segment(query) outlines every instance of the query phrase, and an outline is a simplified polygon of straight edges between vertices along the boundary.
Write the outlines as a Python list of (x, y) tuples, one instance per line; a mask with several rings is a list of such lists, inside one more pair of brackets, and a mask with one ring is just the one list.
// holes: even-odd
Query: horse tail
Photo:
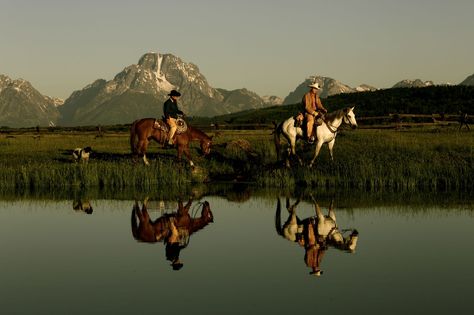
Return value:
[(281, 148), (280, 140), (280, 136), (282, 132), (282, 125), (283, 123), (278, 124), (278, 125), (274, 122), (273, 121), (274, 127), (274, 131), (273, 131), (275, 147), (277, 156), (277, 160), (280, 160)]
[(137, 124), (139, 120), (135, 120), (132, 124), (130, 130), (130, 144), (132, 155), (137, 155), (136, 138), (136, 124)]
[(281, 223), (281, 203), (280, 198), (278, 198), (276, 211), (275, 216), (275, 227), (278, 235), (283, 236), (283, 231)]

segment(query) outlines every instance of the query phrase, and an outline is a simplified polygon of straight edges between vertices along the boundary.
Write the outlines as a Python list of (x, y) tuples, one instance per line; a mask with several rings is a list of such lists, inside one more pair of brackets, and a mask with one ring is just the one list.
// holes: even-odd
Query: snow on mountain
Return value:
[(309, 91), (308, 85), (315, 83), (319, 83), (320, 88), (319, 97), (324, 98), (333, 95), (343, 93), (349, 93), (356, 92), (356, 90), (347, 85), (340, 82), (334, 79), (328, 77), (318, 76), (311, 76), (306, 79), (299, 86), (284, 99), (283, 104), (295, 104), (301, 102), (303, 95)]
[(376, 91), (377, 89), (377, 88), (366, 84), (362, 84), (358, 86), (354, 89), (358, 92), (359, 92)]
[(97, 80), (79, 91), (73, 92), (60, 108), (62, 116), (61, 123), (67, 125), (106, 124), (129, 123), (136, 119), (146, 117), (161, 117), (163, 104), (172, 88), (178, 90), (182, 95), (179, 101), (180, 108), (189, 116), (211, 116), (243, 110), (268, 106), (263, 99), (253, 92), (243, 89), (230, 91), (213, 88), (195, 64), (186, 62), (178, 57), (171, 54), (147, 53), (140, 58), (137, 64), (130, 65), (116, 75), (113, 79), (108, 81), (101, 79)]
[(52, 99), (44, 96), (33, 87), (30, 82), (23, 79), (18, 79), (14, 80), (5, 75), (0, 75), (0, 126), (18, 127), (47, 126), (55, 123), (59, 117), (59, 113)]
[(277, 96), (273, 96), (265, 95), (266, 96), (262, 96), (264, 103), (270, 106), (281, 105), (283, 104), (283, 98)]
[(417, 88), (422, 87), (433, 86), (434, 85), (433, 81), (423, 81), (419, 79), (412, 80), (406, 79), (395, 84), (392, 88)]

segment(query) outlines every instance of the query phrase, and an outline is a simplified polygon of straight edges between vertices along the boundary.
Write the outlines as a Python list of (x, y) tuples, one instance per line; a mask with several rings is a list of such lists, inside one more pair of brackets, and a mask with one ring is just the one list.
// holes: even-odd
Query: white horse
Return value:
[[(314, 128), (313, 129), (313, 134), (315, 134), (317, 141), (314, 155), (308, 167), (312, 167), (318, 155), (323, 144), (327, 142), (331, 158), (333, 161), (333, 149), (338, 130), (341, 124), (345, 123), (349, 125), (354, 129), (357, 127), (357, 123), (354, 112), (354, 107), (348, 107), (326, 114), (326, 115), (322, 124)], [(300, 165), (302, 165), (302, 161), (296, 152), (296, 143), (298, 139), (303, 137), (303, 130), (301, 124), (295, 117), (291, 117), (276, 126), (274, 133), (274, 137), (278, 160), (280, 157), (280, 151), (281, 147), (280, 142), (280, 135), (284, 136), (290, 146), (288, 149), (288, 154), (286, 160), (286, 166), (290, 167), (289, 159), (292, 155), (298, 158)]]

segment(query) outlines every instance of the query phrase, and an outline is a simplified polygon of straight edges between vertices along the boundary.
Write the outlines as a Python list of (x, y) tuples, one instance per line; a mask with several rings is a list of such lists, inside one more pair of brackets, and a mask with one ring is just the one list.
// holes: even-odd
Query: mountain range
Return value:
[(419, 79), (414, 79), (416, 80), (403, 80), (395, 84), (392, 88), (415, 88), (431, 86), (436, 85), (432, 82), (434, 81), (423, 81)]
[(40, 125), (45, 126), (54, 125), (60, 116), (58, 106), (62, 105), (63, 101), (59, 99), (45, 96), (36, 90), (28, 81), (21, 79), (14, 80), (4, 75), (0, 75), (0, 126), (19, 127)]
[[(244, 88), (232, 90), (211, 87), (196, 65), (184, 61), (178, 57), (171, 54), (147, 53), (142, 56), (137, 63), (126, 67), (111, 80), (99, 79), (79, 90), (75, 91), (64, 101), (60, 99), (42, 95), (27, 81), (22, 79), (14, 80), (5, 75), (0, 75), (0, 126), (21, 127), (60, 125), (64, 126), (125, 124), (142, 117), (161, 117), (163, 104), (170, 90), (175, 89), (182, 93), (179, 103), (180, 108), (189, 116), (213, 116), (283, 104), (300, 103), (302, 95), (308, 91), (308, 85), (317, 81), (321, 87), (320, 96), (324, 98), (335, 94), (371, 91), (378, 89), (365, 83), (353, 88), (334, 79), (317, 75), (308, 77), (283, 99), (277, 96), (261, 96)], [(432, 81), (404, 80), (397, 83), (392, 87), (420, 87), (433, 85)], [(474, 85), (474, 74), (460, 84)]]

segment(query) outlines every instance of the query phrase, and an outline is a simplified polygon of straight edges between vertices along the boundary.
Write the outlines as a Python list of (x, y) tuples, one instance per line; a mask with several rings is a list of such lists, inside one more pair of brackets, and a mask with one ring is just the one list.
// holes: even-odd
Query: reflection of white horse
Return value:
[[(353, 113), (354, 107), (349, 107), (329, 113), (325, 117), (324, 122), (320, 125), (314, 128), (313, 132), (317, 140), (315, 152), (309, 166), (312, 167), (318, 155), (323, 144), (327, 142), (331, 158), (333, 161), (333, 148), (338, 129), (343, 122), (349, 125), (353, 128), (357, 127), (354, 111)], [(293, 156), (297, 157), (301, 165), (303, 160), (296, 154), (296, 140), (303, 137), (303, 130), (295, 117), (291, 117), (277, 125), (274, 133), (275, 137), (275, 143), (278, 159), (280, 158), (280, 135), (284, 136), (290, 146), (286, 160), (287, 167), (290, 167), (289, 157)]]
[(345, 237), (338, 227), (336, 222), (336, 218), (334, 210), (334, 202), (332, 201), (328, 211), (328, 215), (324, 216), (317, 202), (313, 199), (316, 215), (302, 220), (300, 220), (296, 214), (296, 207), (300, 201), (300, 198), (291, 206), (288, 197), (286, 200), (286, 207), (289, 213), (288, 219), (286, 221), (282, 226), (281, 221), (281, 204), (280, 199), (278, 199), (275, 219), (275, 226), (278, 234), (291, 241), (298, 242), (303, 236), (304, 225), (311, 224), (315, 227), (314, 231), (316, 239), (320, 242), (337, 248), (343, 250), (347, 250), (351, 252), (355, 251), (357, 245), (358, 235), (358, 231), (354, 229), (351, 234)]

